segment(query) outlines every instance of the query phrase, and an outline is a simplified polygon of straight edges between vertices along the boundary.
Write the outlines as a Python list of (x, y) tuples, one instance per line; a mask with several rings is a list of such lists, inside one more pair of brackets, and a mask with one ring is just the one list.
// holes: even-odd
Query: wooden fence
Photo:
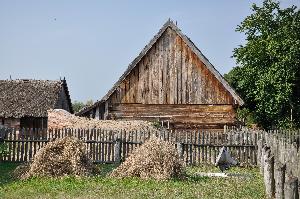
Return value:
[[(101, 129), (20, 129), (22, 130), (12, 129), (5, 134), (4, 143), (7, 145), (9, 153), (4, 157), (0, 157), (3, 161), (22, 162), (31, 160), (38, 150), (47, 144), (50, 140), (62, 138), (66, 136), (74, 136), (83, 141), (86, 145), (86, 149), (89, 156), (95, 163), (114, 163), (121, 159), (126, 158), (134, 149), (142, 144), (152, 135), (154, 135), (164, 140), (172, 142), (176, 145), (180, 144), (183, 149), (183, 159), (188, 164), (210, 164), (214, 163), (221, 147), (226, 146), (229, 150), (232, 156), (243, 166), (253, 166), (257, 164), (257, 141), (260, 135), (256, 132), (244, 131), (214, 132), (206, 132), (201, 130), (195, 131), (153, 131), (155, 132), (133, 131), (129, 132), (125, 131), (109, 131)], [(120, 153), (116, 148), (120, 148)]]
[(260, 166), (260, 170), (264, 177), (265, 187), (266, 185), (266, 191), (268, 198), (284, 198), (299, 199), (299, 194), (298, 179), (300, 179), (300, 154), (299, 147), (300, 135), (300, 131), (283, 131), (275, 130), (273, 131), (263, 132), (261, 138), (258, 142), (258, 165)]

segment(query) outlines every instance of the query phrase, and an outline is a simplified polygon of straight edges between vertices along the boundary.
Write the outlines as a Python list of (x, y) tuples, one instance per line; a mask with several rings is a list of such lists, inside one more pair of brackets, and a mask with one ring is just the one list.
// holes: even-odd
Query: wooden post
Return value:
[(286, 165), (283, 164), (279, 162), (276, 162), (275, 165), (274, 173), (275, 181), (275, 198), (278, 199), (284, 199), (284, 189), (285, 177)]
[(264, 172), (264, 167), (266, 154), (269, 149), (269, 146), (268, 148), (265, 144), (262, 148), (260, 162), (261, 162), (260, 165), (261, 165), (260, 169), (260, 173), (263, 174)]
[(115, 163), (119, 164), (121, 161), (121, 139), (117, 139), (115, 142), (114, 151), (115, 159)]
[(227, 132), (227, 125), (224, 125), (224, 134), (228, 133)]
[(297, 177), (293, 177), (289, 179), (284, 185), (285, 189), (284, 190), (284, 195), (285, 199), (299, 199), (298, 184), (298, 179)]
[(259, 140), (257, 143), (257, 163), (259, 167), (260, 169), (261, 167), (261, 161), (262, 151), (263, 143), (262, 145), (262, 140)]
[(179, 158), (183, 160), (183, 156), (184, 158), (183, 153), (184, 155), (183, 143), (177, 142), (177, 149), (179, 156)]
[(109, 108), (109, 104), (106, 100), (105, 102), (105, 107), (104, 116), (104, 120), (108, 120), (109, 119), (108, 116)]
[(266, 192), (267, 198), (273, 198), (275, 194), (275, 188), (274, 171), (274, 156), (271, 155), (271, 151), (269, 150), (267, 150), (265, 154), (264, 160), (264, 181), (266, 189)]

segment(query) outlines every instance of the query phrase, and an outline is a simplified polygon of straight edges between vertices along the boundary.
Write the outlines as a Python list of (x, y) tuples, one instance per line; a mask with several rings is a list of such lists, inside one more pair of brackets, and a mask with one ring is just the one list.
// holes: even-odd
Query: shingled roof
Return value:
[(167, 29), (168, 28), (170, 28), (175, 31), (198, 57), (205, 65), (209, 70), (224, 87), (232, 96), (235, 100), (237, 104), (241, 106), (245, 103), (244, 102), (241, 98), (235, 91), (228, 83), (224, 78), (215, 68), (209, 61), (196, 46), (190, 39), (190, 38), (183, 34), (179, 28), (175, 25), (173, 21), (169, 19), (152, 39), (144, 48), (140, 53), (129, 65), (127, 69), (119, 79), (107, 93), (102, 99), (98, 101), (94, 104), (81, 110), (75, 115), (79, 115), (83, 114), (91, 109), (95, 107), (99, 104), (104, 102), (111, 96), (121, 83), (135, 67), (157, 41)]
[(22, 79), (18, 80), (0, 80), (0, 117), (9, 118), (7, 117), (20, 118), (25, 116), (40, 117), (47, 117), (47, 110), (55, 108), (57, 102), (62, 88), (65, 90), (68, 100), (71, 111), (72, 112), (71, 100), (69, 95), (67, 86), (65, 80), (54, 81), (46, 80), (27, 80)]

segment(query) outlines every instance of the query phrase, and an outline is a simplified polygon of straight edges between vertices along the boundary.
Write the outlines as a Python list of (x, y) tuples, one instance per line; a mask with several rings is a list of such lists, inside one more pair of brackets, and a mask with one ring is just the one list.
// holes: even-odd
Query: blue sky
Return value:
[[(72, 101), (76, 100), (85, 101), (89, 99), (97, 100), (101, 98), (112, 86), (125, 70), (130, 62), (134, 59), (167, 20), (169, 18), (177, 22), (180, 29), (190, 38), (217, 69), (223, 74), (228, 72), (235, 64), (235, 60), (231, 58), (233, 49), (244, 42), (244, 35), (235, 32), (236, 26), (251, 12), (250, 7), (253, 2), (261, 5), (262, 1), (247, 0), (175, 1), (167, 0), (161, 1), (157, 0), (147, 1), (143, 0), (103, 1), (56, 0), (40, 1), (26, 1), (0, 0), (0, 79), (9, 79), (10, 75), (15, 79), (27, 78), (34, 79), (49, 79), (54, 80), (65, 76), (68, 83)], [(281, 0), (283, 7), (294, 5), (300, 6), (300, 0)]]

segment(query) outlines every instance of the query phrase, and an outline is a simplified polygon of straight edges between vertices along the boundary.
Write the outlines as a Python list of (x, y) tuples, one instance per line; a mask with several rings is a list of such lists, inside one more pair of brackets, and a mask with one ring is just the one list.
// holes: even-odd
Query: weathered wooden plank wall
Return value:
[(163, 34), (120, 85), (113, 94), (110, 99), (110, 103), (131, 103), (154, 104), (233, 104), (233, 98), (230, 94), (207, 68), (195, 54), (184, 42), (180, 36), (176, 34), (176, 32), (169, 27)]
[[(187, 128), (191, 122), (194, 127), (200, 127), (205, 128), (205, 126), (230, 123), (234, 123), (235, 119), (235, 112), (234, 108), (230, 105), (215, 105), (211, 106), (203, 105), (193, 105), (171, 104), (159, 104), (161, 105), (153, 104), (116, 104), (109, 107), (109, 118), (118, 119), (138, 120), (143, 119), (141, 120), (156, 121), (158, 117), (163, 121), (168, 121), (173, 124), (172, 128), (178, 129), (179, 128)], [(223, 128), (222, 126), (217, 128)]]

